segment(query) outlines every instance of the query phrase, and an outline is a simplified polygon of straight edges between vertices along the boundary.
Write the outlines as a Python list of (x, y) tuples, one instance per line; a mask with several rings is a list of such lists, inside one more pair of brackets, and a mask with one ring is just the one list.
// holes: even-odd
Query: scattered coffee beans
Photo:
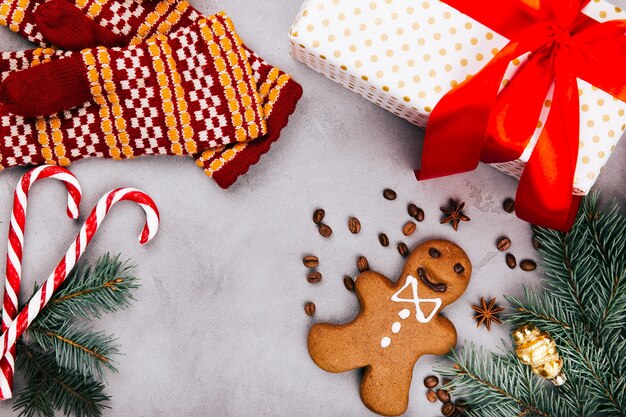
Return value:
[(389, 245), (389, 240), (388, 236), (384, 233), (382, 233), (378, 236), (380, 244), (384, 247), (388, 247)]
[(509, 199), (504, 200), (503, 204), (503, 208), (505, 212), (510, 213), (514, 212), (515, 208), (515, 204), (513, 199), (507, 198)]
[(400, 255), (404, 256), (402, 257), (407, 257), (409, 253), (409, 252), (408, 248), (406, 244), (402, 242), (401, 242), (397, 245), (397, 249)]
[(414, 222), (410, 221), (406, 222), (402, 229), (403, 234), (408, 237), (409, 236), (410, 236), (414, 233), (416, 229), (416, 225)]
[(357, 260), (357, 267), (360, 272), (363, 272), (369, 270), (369, 264), (367, 259), (363, 256), (359, 256)]
[(443, 389), (439, 389), (436, 393), (437, 397), (441, 402), (445, 403), (449, 403), (450, 401), (450, 396), (447, 390)]
[(520, 268), (525, 271), (533, 271), (535, 270), (537, 266), (536, 262), (526, 259), (520, 262)]
[(388, 200), (395, 200), (397, 197), (397, 195), (395, 191), (391, 189), (385, 189), (383, 192), (383, 197)]
[(325, 224), (321, 223), (318, 226), (318, 230), (321, 236), (322, 236), (325, 238), (329, 238), (332, 234), (333, 233), (331, 227)]
[(407, 208), (407, 213), (408, 211), (409, 216), (414, 218), (417, 214), (419, 209), (415, 204), (411, 203), (410, 203)]
[(303, 259), (303, 264), (308, 268), (316, 268), (319, 264), (319, 260), (316, 256), (310, 255), (309, 256), (305, 256)]
[(312, 302), (307, 302), (304, 307), (305, 312), (308, 316), (312, 316), (315, 314), (316, 308), (315, 304)]
[(355, 283), (353, 279), (349, 276), (345, 275), (343, 281), (345, 286), (347, 290), (354, 292), (355, 290)]
[(439, 383), (439, 380), (437, 376), (431, 375), (429, 376), (427, 376), (424, 380), (424, 386), (428, 388), (432, 388), (436, 387)]
[(310, 272), (307, 276), (307, 281), (312, 284), (314, 284), (319, 283), (322, 279), (322, 275), (320, 272), (314, 271), (315, 272)]
[(451, 417), (456, 411), (456, 407), (450, 402), (448, 402), (444, 404), (441, 409), (442, 414), (446, 417)]
[(429, 402), (434, 403), (437, 401), (437, 397), (435, 392), (431, 389), (429, 389), (426, 394), (426, 397)]
[(505, 251), (509, 249), (511, 245), (511, 240), (507, 237), (502, 237), (497, 243), (497, 247), (500, 252)]
[(361, 224), (359, 220), (355, 217), (350, 217), (348, 222), (348, 226), (351, 233), (353, 234), (357, 234), (360, 232), (361, 228)]
[(511, 269), (513, 269), (517, 266), (517, 262), (515, 257), (513, 254), (509, 253), (507, 253), (505, 258), (507, 266)]
[(313, 214), (313, 221), (314, 223), (319, 225), (323, 220), (325, 216), (325, 212), (323, 209), (319, 208), (315, 210)]

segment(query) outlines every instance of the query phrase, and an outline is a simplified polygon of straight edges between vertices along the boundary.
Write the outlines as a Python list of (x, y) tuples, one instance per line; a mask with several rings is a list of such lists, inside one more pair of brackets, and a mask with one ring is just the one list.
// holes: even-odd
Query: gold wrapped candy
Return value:
[(526, 324), (513, 332), (512, 337), (516, 346), (516, 354), (521, 361), (523, 363), (531, 366), (532, 371), (538, 375), (548, 379), (557, 386), (564, 384), (567, 380), (562, 370), (563, 362), (558, 353), (555, 342), (549, 334), (540, 330), (534, 324)]

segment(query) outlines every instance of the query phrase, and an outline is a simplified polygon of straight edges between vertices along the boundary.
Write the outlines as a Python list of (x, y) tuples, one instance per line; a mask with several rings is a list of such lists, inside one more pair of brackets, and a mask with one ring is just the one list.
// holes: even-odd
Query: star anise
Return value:
[(440, 210), (444, 213), (445, 217), (441, 220), (440, 224), (451, 223), (455, 231), (458, 231), (459, 222), (463, 221), (467, 222), (471, 220), (468, 216), (464, 215), (462, 211), (466, 203), (462, 202), (458, 205), (451, 201), (449, 208), (441, 208)]
[(502, 322), (498, 316), (505, 309), (496, 305), (496, 298), (493, 298), (487, 303), (483, 296), (481, 297), (480, 306), (472, 305), (471, 307), (477, 314), (473, 317), (477, 322), (477, 327), (480, 327), (483, 323), (489, 332), (490, 331), (492, 322), (493, 323), (501, 324)]

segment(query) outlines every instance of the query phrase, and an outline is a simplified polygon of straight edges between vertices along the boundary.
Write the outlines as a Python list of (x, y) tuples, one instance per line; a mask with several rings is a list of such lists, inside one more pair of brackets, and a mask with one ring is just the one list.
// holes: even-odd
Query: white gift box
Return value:
[[(481, 69), (502, 48), (508, 43), (508, 39), (439, 0), (414, 1), (382, 0), (306, 0), (290, 32), (292, 56), (331, 79), (360, 94), (369, 100), (424, 129), (430, 113), (437, 103), (450, 89)], [(573, 185), (574, 194), (583, 195), (588, 193), (626, 128), (626, 104), (607, 93), (579, 79), (580, 119), (580, 136), (578, 162)], [(549, 110), (551, 91), (547, 97), (535, 133), (519, 160), (491, 165), (514, 177), (519, 178), (531, 154)], [(585, 8), (584, 13), (599, 21), (626, 19), (626, 13), (605, 0), (594, 0)], [(504, 83), (514, 74), (521, 61), (513, 60)]]

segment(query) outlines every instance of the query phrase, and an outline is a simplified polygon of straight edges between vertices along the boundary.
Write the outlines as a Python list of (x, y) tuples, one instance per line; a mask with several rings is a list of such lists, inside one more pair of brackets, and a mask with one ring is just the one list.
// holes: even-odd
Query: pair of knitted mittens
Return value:
[(227, 188), (265, 153), (279, 137), (302, 94), (302, 88), (281, 70), (268, 64), (245, 46), (235, 31), (231, 20), (222, 13), (204, 18), (185, 1), (115, 0), (11, 0), (0, 5), (0, 23), (40, 45), (38, 50), (4, 53), (0, 56), (0, 104), (0, 169), (12, 166), (50, 164), (68, 165), (75, 160), (91, 157), (121, 159), (147, 155), (192, 155), (198, 165), (222, 187)]

